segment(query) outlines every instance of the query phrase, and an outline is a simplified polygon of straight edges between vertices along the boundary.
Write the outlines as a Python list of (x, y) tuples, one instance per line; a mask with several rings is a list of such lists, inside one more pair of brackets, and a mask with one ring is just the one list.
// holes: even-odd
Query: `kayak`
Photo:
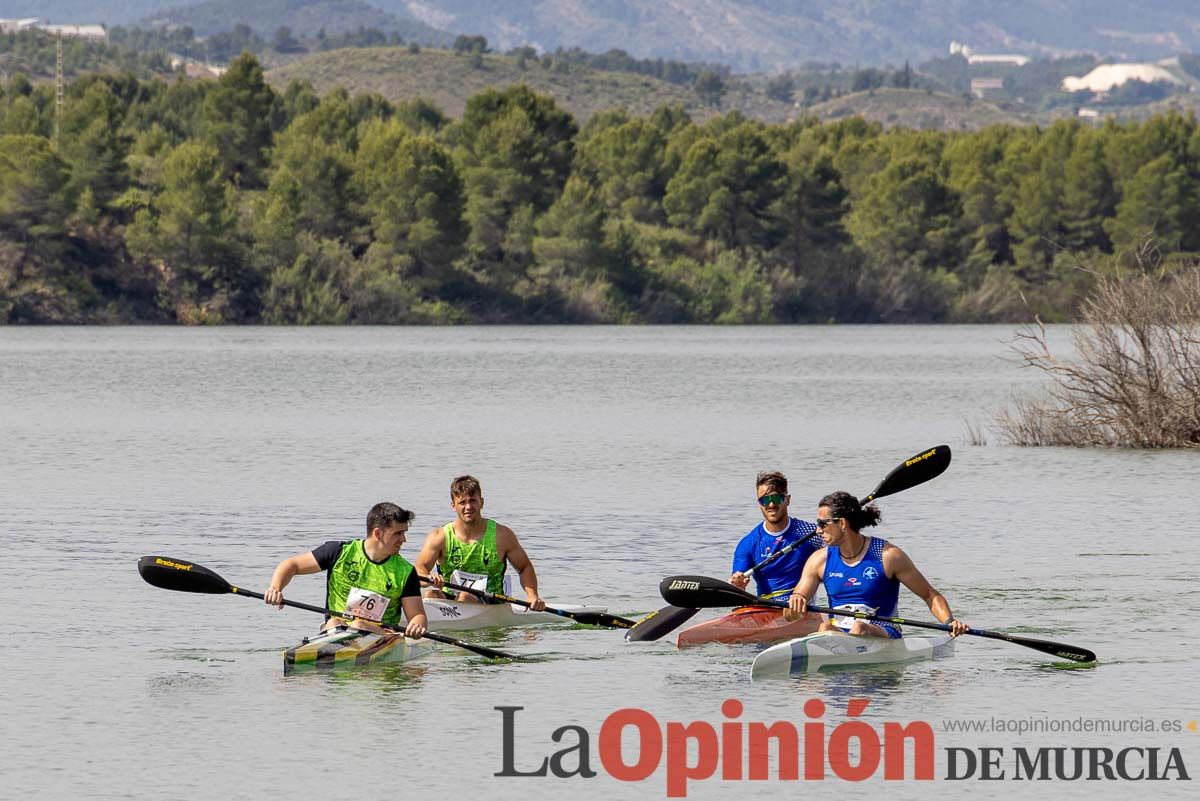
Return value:
[(812, 634), (819, 627), (819, 621), (805, 618), (790, 622), (783, 619), (783, 609), (767, 607), (748, 606), (737, 608), (724, 616), (683, 629), (677, 636), (677, 647), (684, 647), (716, 642), (723, 643), (777, 642)]
[[(485, 628), (507, 628), (550, 623), (574, 623), (570, 618), (546, 612), (534, 612), (523, 606), (514, 604), (487, 604), (423, 598), (429, 629), (437, 631), (449, 631)], [(556, 608), (574, 613), (602, 613), (607, 611), (607, 607), (597, 607), (573, 605), (556, 605)]]
[(429, 640), (410, 640), (401, 633), (377, 634), (339, 626), (311, 638), (305, 638), (300, 644), (289, 649), (284, 654), (284, 674), (306, 669), (327, 670), (345, 666), (359, 666), (379, 664), (394, 664), (426, 656), (434, 650)]
[(852, 635), (839, 632), (822, 632), (775, 645), (760, 652), (754, 660), (751, 673), (752, 678), (768, 678), (816, 672), (823, 668), (896, 663), (947, 656), (953, 653), (953, 639), (947, 634), (905, 637), (898, 639)]

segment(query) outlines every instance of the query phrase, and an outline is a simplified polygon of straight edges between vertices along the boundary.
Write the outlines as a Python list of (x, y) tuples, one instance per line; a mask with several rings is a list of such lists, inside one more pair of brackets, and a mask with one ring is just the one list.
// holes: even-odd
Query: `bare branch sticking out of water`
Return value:
[(970, 446), (986, 446), (988, 442), (986, 428), (982, 423), (976, 420), (964, 419), (965, 437), (965, 443)]
[(1017, 333), (1010, 344), (1021, 365), (1042, 371), (1050, 382), (1044, 398), (1017, 398), (998, 418), (999, 433), (1010, 444), (1172, 448), (1200, 446), (1200, 266), (1195, 265), (1167, 275), (1144, 272), (1124, 278), (1101, 277), (1082, 310), (1082, 321), (1074, 329), (1073, 340), (1078, 357), (1069, 361), (1056, 358), (1049, 348), (1046, 331), (1040, 320)]

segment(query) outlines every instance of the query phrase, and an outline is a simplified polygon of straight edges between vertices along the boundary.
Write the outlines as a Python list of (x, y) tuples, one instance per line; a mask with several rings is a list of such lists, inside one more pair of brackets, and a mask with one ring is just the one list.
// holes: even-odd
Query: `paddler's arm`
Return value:
[(276, 568), (271, 579), (269, 588), (264, 594), (264, 602), (280, 609), (284, 607), (282, 591), (296, 575), (317, 573), (322, 570), (313, 551), (283, 559)]
[(788, 608), (784, 613), (785, 620), (791, 621), (800, 620), (807, 612), (807, 606), (814, 596), (821, 583), (825, 568), (827, 551), (822, 548), (812, 554), (806, 562), (799, 581), (793, 590), (788, 602)]
[(405, 631), (406, 636), (414, 638), (421, 638), (427, 630), (427, 620), (421, 596), (420, 584), (416, 571), (409, 576), (400, 598), (401, 607), (408, 622)]
[(752, 537), (753, 531), (743, 537), (737, 545), (733, 559), (732, 573), (728, 582), (741, 589), (745, 589), (750, 581), (750, 576), (744, 572), (754, 565), (753, 559), (755, 542)]
[(444, 530), (439, 527), (430, 531), (426, 538), (414, 564), (415, 570), (418, 575), (429, 580), (429, 585), (434, 589), (429, 594), (431, 598), (439, 594), (436, 590), (442, 586), (446, 577), (434, 572), (434, 568), (442, 561), (444, 549)]
[(506, 526), (498, 524), (496, 536), (497, 542), (497, 549), (502, 560), (506, 560), (518, 572), (521, 585), (525, 590), (531, 611), (542, 611), (545, 607), (545, 602), (539, 597), (537, 576), (531, 561), (513, 531)]
[(906, 588), (925, 601), (931, 612), (938, 621), (951, 627), (950, 633), (955, 638), (969, 630), (969, 626), (955, 618), (945, 597), (931, 585), (907, 555), (899, 548), (889, 543), (885, 548), (882, 559), (886, 573), (900, 581)]

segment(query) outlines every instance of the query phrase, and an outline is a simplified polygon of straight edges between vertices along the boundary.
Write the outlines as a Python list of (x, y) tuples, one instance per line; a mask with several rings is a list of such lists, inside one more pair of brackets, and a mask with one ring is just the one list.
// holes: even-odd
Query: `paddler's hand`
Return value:
[(784, 610), (784, 618), (788, 621), (795, 621), (800, 619), (807, 613), (808, 599), (800, 595), (794, 594), (789, 599), (788, 604), (788, 608)]
[(438, 573), (431, 573), (427, 578), (427, 582), (430, 586), (441, 589), (444, 585), (444, 578)]
[(411, 638), (418, 639), (424, 636), (427, 630), (427, 622), (424, 615), (420, 615), (409, 621), (405, 631), (405, 635)]
[(527, 595), (527, 600), (530, 605), (530, 610), (539, 612), (545, 609), (546, 605), (543, 599), (535, 592), (529, 592)]
[(950, 633), (952, 637), (957, 637), (965, 633), (970, 630), (969, 626), (956, 618), (952, 618), (947, 623), (950, 627)]
[(740, 589), (744, 589), (749, 585), (750, 577), (739, 571), (732, 574), (729, 580), (729, 583)]
[(281, 610), (284, 607), (282, 590), (273, 587), (264, 592), (264, 602), (269, 605), (272, 605)]

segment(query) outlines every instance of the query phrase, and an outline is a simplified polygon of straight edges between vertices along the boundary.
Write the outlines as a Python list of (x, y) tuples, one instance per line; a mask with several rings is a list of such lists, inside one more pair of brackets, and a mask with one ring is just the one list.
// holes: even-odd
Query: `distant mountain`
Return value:
[(422, 20), (457, 33), (481, 33), (501, 49), (527, 44), (549, 49), (576, 46), (594, 52), (620, 47), (635, 56), (722, 62), (744, 71), (797, 66), (808, 60), (868, 65), (922, 61), (946, 53), (951, 41), (963, 42), (978, 51), (1054, 55), (1084, 50), (1121, 58), (1157, 58), (1200, 49), (1200, 1), (1191, 0), (949, 0), (629, 0), (371, 0), (385, 10), (404, 8)]
[[(914, 0), (368, 0), (370, 6), (399, 20), (419, 20), (433, 28), (466, 34), (483, 34), (495, 48), (506, 50), (525, 43), (544, 49), (575, 46), (595, 53), (618, 47), (637, 57), (719, 62), (747, 71), (792, 67), (811, 61), (869, 65), (917, 63), (946, 53), (951, 41), (963, 42), (979, 52), (1013, 52), (1031, 55), (1057, 55), (1081, 51), (1122, 59), (1157, 59), (1178, 53), (1200, 51), (1200, 0)], [(0, 0), (0, 17), (43, 16), (58, 21), (130, 23), (181, 5), (186, 0)], [(254, 19), (253, 27), (269, 34), (282, 24), (300, 30), (312, 13), (343, 5), (337, 0), (268, 0), (238, 3), (214, 0), (192, 7), (194, 13), (213, 14), (223, 8), (227, 26)]]
[(127, 24), (149, 13), (180, 3), (167, 0), (0, 0), (0, 18), (15, 18), (38, 17), (49, 20), (53, 23), (88, 23)]
[(256, 0), (248, 3), (243, 0), (211, 0), (180, 7), (177, 0), (176, 7), (153, 12), (141, 22), (170, 23), (190, 26), (200, 37), (227, 31), (235, 24), (245, 24), (267, 36), (286, 24), (296, 35), (311, 35), (323, 28), (328, 33), (343, 32), (361, 27), (374, 28), (387, 32), (397, 31), (405, 40), (426, 44), (447, 45), (453, 41), (454, 36), (417, 19), (403, 9), (397, 14), (382, 10), (361, 0)]
[(453, 35), (424, 23), (400, 5), (385, 11), (380, 4), (354, 0), (210, 0), (189, 3), (185, 0), (42, 0), (0, 0), (0, 18), (42, 17), (56, 23), (104, 23), (110, 25), (147, 25), (153, 22), (168, 22), (192, 27), (198, 35), (204, 36), (231, 30), (235, 24), (246, 24), (267, 37), (284, 24), (296, 34), (311, 34), (324, 27), (329, 34), (364, 27), (397, 32), (408, 41), (440, 45), (451, 43)]

